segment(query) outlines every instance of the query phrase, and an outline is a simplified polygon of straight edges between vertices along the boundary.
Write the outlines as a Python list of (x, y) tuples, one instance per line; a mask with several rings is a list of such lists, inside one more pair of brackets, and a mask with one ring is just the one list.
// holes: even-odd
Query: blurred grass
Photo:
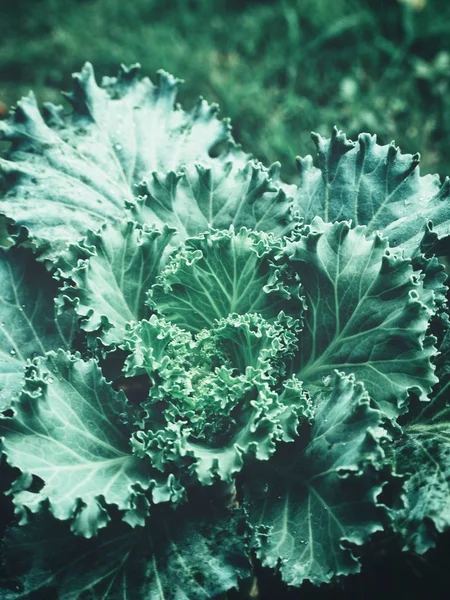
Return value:
[(0, 101), (8, 107), (32, 87), (41, 99), (60, 102), (59, 90), (70, 86), (70, 73), (79, 69), (86, 60), (93, 62), (98, 77), (114, 74), (119, 63), (141, 62), (144, 73), (154, 78), (157, 69), (163, 68), (186, 80), (180, 98), (184, 107), (190, 107), (199, 94), (220, 104), (223, 116), (231, 117), (235, 136), (245, 149), (267, 163), (280, 159), (287, 180), (295, 174), (294, 156), (315, 152), (309, 136), (311, 129), (328, 136), (335, 124), (353, 138), (361, 131), (376, 133), (383, 144), (395, 139), (405, 153), (421, 151), (423, 172), (450, 173), (450, 0), (401, 0), (276, 0), (263, 2), (238, 0), (17, 0), (13, 3), (3, 3), (0, 24)]

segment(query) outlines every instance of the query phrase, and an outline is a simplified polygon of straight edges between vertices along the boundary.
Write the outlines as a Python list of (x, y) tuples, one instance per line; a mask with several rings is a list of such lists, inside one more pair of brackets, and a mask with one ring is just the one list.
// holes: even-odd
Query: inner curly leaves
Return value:
[[(298, 391), (298, 400), (304, 399), (299, 381), (286, 379), (288, 366), (296, 350), (299, 321), (281, 314), (271, 324), (257, 313), (238, 315), (234, 313), (218, 321), (213, 328), (201, 330), (198, 334), (192, 334), (154, 315), (147, 321), (142, 321), (129, 333), (125, 345), (131, 353), (126, 362), (126, 374), (133, 376), (146, 373), (151, 380), (150, 397), (142, 406), (146, 414), (141, 424), (145, 431), (162, 431), (168, 422), (180, 424), (185, 434), (192, 440), (203, 441), (214, 447), (223, 446), (250, 422), (257, 412), (264, 419), (268, 413), (285, 413)], [(288, 397), (289, 404), (283, 404)]]

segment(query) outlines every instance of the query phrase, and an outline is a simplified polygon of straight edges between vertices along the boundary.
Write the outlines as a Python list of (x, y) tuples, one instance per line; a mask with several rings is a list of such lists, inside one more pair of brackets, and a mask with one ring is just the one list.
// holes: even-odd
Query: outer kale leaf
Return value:
[(101, 531), (98, 537), (88, 540), (74, 538), (65, 523), (56, 522), (44, 513), (35, 516), (29, 526), (12, 528), (7, 537), (7, 555), (13, 572), (28, 569), (21, 578), (22, 588), (20, 592), (1, 590), (2, 600), (27, 600), (32, 591), (45, 590), (50, 594), (56, 588), (59, 600), (186, 600), (209, 600), (237, 586), (240, 580), (249, 577), (249, 562), (244, 550), (247, 533), (242, 513), (237, 510), (216, 509), (212, 503), (200, 502), (176, 511), (157, 510), (145, 529), (139, 528), (133, 531), (124, 524)]
[(68, 349), (71, 344), (75, 322), (72, 315), (68, 313), (57, 318), (54, 303), (57, 288), (55, 283), (43, 266), (37, 265), (31, 253), (21, 249), (12, 248), (8, 250), (0, 250), (0, 411), (9, 408), (12, 400), (17, 398), (23, 383), (24, 368), (28, 359), (59, 348)]
[(74, 243), (90, 229), (98, 229), (104, 221), (115, 223), (124, 216), (125, 205), (135, 203), (133, 186), (156, 171), (175, 171), (187, 162), (199, 161), (207, 165), (214, 161), (231, 160), (244, 164), (246, 156), (232, 145), (213, 160), (209, 153), (219, 144), (230, 139), (228, 123), (216, 119), (217, 107), (200, 100), (191, 112), (186, 113), (174, 105), (178, 81), (166, 73), (160, 72), (160, 84), (156, 88), (148, 78), (139, 79), (137, 66), (121, 69), (118, 78), (106, 78), (101, 87), (96, 84), (91, 64), (87, 63), (80, 73), (74, 75), (74, 90), (68, 96), (74, 111), (67, 116), (60, 107), (46, 105), (43, 119), (32, 94), (19, 102), (10, 120), (0, 123), (0, 137), (13, 142), (8, 160), (0, 160), (0, 167), (8, 185), (7, 195), (0, 202), (0, 211), (28, 229), (34, 242), (45, 257), (53, 256), (68, 243)]
[(356, 142), (347, 139), (345, 134), (335, 129), (330, 140), (316, 134), (312, 135), (318, 151), (318, 168), (314, 167), (311, 156), (299, 160), (300, 178), (296, 202), (300, 214), (308, 224), (318, 215), (326, 222), (351, 220), (353, 226), (366, 225), (368, 233), (377, 232), (388, 237), (391, 248), (401, 247), (410, 256), (416, 253), (430, 221), (434, 231), (441, 238), (448, 235), (450, 226), (450, 179), (441, 188), (439, 176), (435, 175), (419, 176), (419, 155), (402, 155), (394, 143), (380, 147), (376, 142), (376, 136), (361, 134)]
[(166, 224), (176, 228), (178, 232), (175, 240), (179, 242), (212, 229), (228, 229), (231, 225), (238, 230), (243, 226), (253, 230), (269, 232), (280, 237), (290, 231), (298, 221), (293, 211), (293, 201), (279, 187), (277, 178), (279, 166), (275, 165), (268, 170), (258, 163), (250, 162), (243, 166), (237, 166), (235, 162), (216, 162), (206, 167), (199, 164), (187, 164), (179, 175), (173, 172), (166, 174), (154, 173), (152, 178), (140, 186), (141, 196), (132, 211), (133, 218), (144, 223), (156, 223), (160, 226)]
[[(70, 519), (72, 531), (89, 538), (110, 521), (107, 506), (114, 504), (123, 512), (123, 518), (130, 523), (143, 525), (150, 505), (144, 496), (145, 490), (152, 489), (153, 497), (160, 501), (173, 499), (182, 492), (170, 476), (167, 481), (155, 482), (147, 463), (132, 455), (129, 444), (130, 430), (122, 424), (128, 408), (123, 393), (116, 393), (103, 378), (95, 360), (87, 362), (70, 357), (61, 351), (57, 355), (52, 354), (46, 359), (36, 359), (28, 371), (25, 388), (20, 399), (13, 404), (14, 416), (0, 420), (0, 431), (2, 438), (2, 449), (10, 465), (20, 468), (22, 474), (13, 486), (14, 503), (23, 520), (27, 521), (27, 511), (38, 512), (47, 501), (51, 511), (58, 519)], [(38, 493), (28, 490), (33, 474), (44, 481), (44, 486)]]
[(317, 405), (311, 430), (301, 429), (298, 442), (281, 447), (269, 463), (258, 468), (252, 466), (252, 477), (245, 476), (246, 502), (251, 522), (256, 528), (255, 548), (264, 565), (274, 568), (279, 566), (283, 580), (289, 585), (298, 586), (306, 579), (317, 585), (328, 582), (334, 577), (359, 571), (360, 565), (354, 549), (366, 542), (373, 533), (383, 529), (380, 509), (376, 503), (381, 487), (377, 469), (384, 459), (380, 441), (386, 434), (381, 427), (382, 413), (370, 407), (368, 396), (362, 385), (341, 374), (335, 376), (333, 385), (314, 399)]
[(402, 507), (393, 512), (394, 526), (403, 539), (406, 548), (422, 554), (435, 545), (438, 535), (450, 528), (450, 404), (448, 398), (448, 391), (450, 387), (450, 330), (448, 318), (444, 317), (441, 321), (446, 327), (439, 348), (439, 354), (436, 360), (439, 383), (435, 386), (428, 402), (414, 404), (412, 413), (404, 418), (403, 433), (396, 441), (392, 449), (392, 459), (397, 472), (405, 476)]
[(58, 266), (63, 276), (71, 279), (63, 288), (58, 302), (61, 309), (68, 305), (73, 305), (77, 314), (83, 317), (81, 326), (86, 331), (91, 332), (100, 337), (105, 345), (123, 341), (125, 326), (128, 321), (137, 321), (147, 316), (150, 312), (145, 303), (147, 293), (159, 273), (164, 254), (174, 231), (164, 226), (160, 232), (153, 228), (141, 227), (128, 220), (120, 226), (104, 225), (98, 233), (89, 232), (85, 240), (71, 247), (58, 261)]
[(403, 435), (395, 444), (395, 464), (398, 473), (406, 474), (403, 497), (404, 507), (394, 513), (395, 530), (402, 535), (405, 548), (422, 554), (435, 545), (438, 535), (450, 528), (450, 500), (449, 496), (450, 476), (450, 411), (447, 406), (447, 410), (443, 410), (437, 419), (430, 422), (420, 422), (405, 426)]
[[(54, 256), (70, 242), (74, 243), (91, 228), (98, 228), (106, 220), (115, 222), (123, 216), (125, 200), (132, 201), (133, 197), (128, 182), (123, 180), (121, 169), (109, 140), (103, 148), (101, 144), (101, 132), (98, 133), (97, 156), (90, 155), (83, 147), (83, 127), (67, 125), (51, 108), (52, 118), (46, 123), (40, 113), (34, 95), (30, 95), (19, 102), (11, 120), (0, 124), (0, 136), (13, 142), (10, 160), (0, 159), (0, 168), (7, 184), (7, 192), (0, 200), (0, 212), (28, 230), (34, 243), (44, 258)], [(91, 119), (84, 117), (87, 125)]]
[[(4, 550), (13, 574), (16, 563), (23, 590), (0, 593), (7, 600), (26, 599), (35, 592), (56, 592), (61, 600), (207, 600), (236, 586), (249, 567), (244, 548), (254, 551), (264, 565), (279, 569), (285, 582), (298, 586), (308, 579), (317, 585), (359, 570), (358, 548), (385, 525), (387, 511), (407, 548), (423, 553), (450, 524), (450, 410), (447, 404), (450, 336), (437, 330), (446, 324), (445, 270), (433, 254), (450, 230), (449, 183), (440, 188), (438, 177), (419, 177), (418, 157), (405, 156), (363, 133), (355, 144), (336, 131), (330, 141), (315, 135), (320, 169), (300, 158), (300, 188), (281, 184), (278, 164), (268, 169), (248, 159), (230, 140), (229, 125), (216, 119), (216, 108), (201, 100), (189, 114), (174, 105), (178, 82), (162, 71), (158, 88), (131, 67), (97, 85), (90, 64), (74, 77), (71, 114), (48, 104), (42, 116), (32, 95), (20, 102), (10, 118), (0, 124), (0, 138), (11, 141), (6, 160), (0, 160), (7, 192), (0, 202), (0, 247), (0, 287), (0, 410), (9, 409), (0, 419), (1, 450), (8, 465), (21, 471), (9, 491), (20, 522), (9, 531)], [(379, 498), (389, 465), (404, 478), (403, 505), (387, 508)], [(91, 360), (69, 353), (76, 318), (82, 343), (78, 346)], [(397, 434), (385, 456), (387, 416)], [(246, 516), (255, 528), (249, 544)], [(34, 261), (45, 260), (56, 278)], [(55, 317), (56, 281), (61, 285)], [(228, 510), (242, 499), (246, 509)]]
[(319, 218), (312, 222), (310, 231), (287, 244), (286, 252), (299, 276), (307, 307), (304, 330), (299, 336), (300, 350), (297, 359), (296, 373), (306, 386), (321, 386), (323, 377), (328, 376), (336, 368), (355, 375), (365, 386), (378, 405), (391, 417), (405, 410), (405, 404), (410, 390), (424, 397), (436, 381), (430, 359), (434, 355), (433, 338), (425, 335), (434, 306), (433, 296), (423, 286), (423, 282), (413, 271), (410, 260), (389, 252), (387, 240), (377, 235), (366, 239), (367, 228), (361, 227), (350, 229), (349, 223), (324, 224)]

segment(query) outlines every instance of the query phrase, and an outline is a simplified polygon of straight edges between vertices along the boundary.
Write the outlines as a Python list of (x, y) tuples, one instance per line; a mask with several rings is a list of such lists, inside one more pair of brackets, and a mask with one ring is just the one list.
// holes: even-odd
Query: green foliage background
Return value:
[(447, 0), (427, 0), (422, 9), (413, 9), (410, 0), (144, 0), (18, 0), (2, 3), (0, 25), (0, 100), (6, 109), (31, 88), (37, 91), (40, 100), (60, 101), (59, 91), (70, 85), (70, 73), (80, 69), (85, 59), (93, 62), (98, 77), (115, 74), (118, 63), (141, 62), (144, 72), (154, 78), (157, 69), (162, 68), (186, 80), (181, 96), (182, 105), (191, 106), (199, 93), (221, 105), (221, 114), (232, 119), (235, 137), (245, 148), (266, 163), (281, 160), (285, 179), (292, 179), (295, 173), (294, 156), (315, 152), (308, 133), (313, 130), (328, 136), (335, 124), (352, 137), (363, 131), (376, 133), (383, 144), (395, 139), (405, 153), (421, 151), (423, 172), (448, 173), (450, 160), (450, 4)]

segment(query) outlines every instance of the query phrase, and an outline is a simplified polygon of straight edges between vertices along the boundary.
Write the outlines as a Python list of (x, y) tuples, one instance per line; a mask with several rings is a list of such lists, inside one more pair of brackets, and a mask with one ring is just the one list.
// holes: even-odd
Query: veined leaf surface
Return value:
[(395, 144), (381, 146), (376, 143), (376, 136), (361, 134), (356, 142), (347, 139), (345, 134), (335, 129), (330, 140), (313, 133), (313, 139), (317, 147), (319, 168), (314, 167), (311, 156), (299, 160), (300, 179), (295, 201), (300, 215), (309, 224), (317, 215), (327, 222), (351, 220), (353, 226), (366, 225), (368, 233), (379, 232), (388, 238), (391, 248), (401, 247), (409, 257), (415, 255), (430, 221), (439, 239), (450, 234), (450, 182), (448, 178), (442, 187), (438, 175), (420, 176), (419, 155), (401, 154)]
[(17, 398), (24, 381), (24, 370), (27, 360), (39, 355), (43, 356), (47, 351), (70, 348), (75, 325), (75, 321), (71, 312), (57, 318), (54, 300), (57, 290), (56, 284), (43, 266), (36, 264), (31, 253), (21, 249), (12, 248), (8, 250), (0, 250), (0, 411), (8, 409), (12, 400)]
[[(124, 395), (113, 390), (102, 377), (95, 360), (87, 362), (70, 357), (61, 351), (57, 354), (48, 355), (47, 360), (37, 359), (29, 371), (21, 399), (13, 404), (14, 416), (1, 419), (0, 424), (3, 451), (11, 465), (19, 468), (23, 473), (13, 486), (14, 501), (18, 511), (26, 522), (26, 509), (36, 513), (47, 500), (52, 512), (58, 519), (71, 519), (73, 532), (90, 538), (110, 520), (106, 507), (114, 503), (123, 512), (125, 520), (143, 525), (149, 503), (140, 501), (144, 491), (158, 485), (152, 478), (148, 464), (132, 455), (129, 444), (129, 431), (121, 422), (121, 414), (127, 411)], [(43, 488), (37, 493), (28, 490), (31, 475), (39, 476), (44, 482)], [(172, 483), (170, 478), (160, 486), (166, 487), (169, 500)]]
[(395, 529), (401, 534), (405, 548), (421, 554), (435, 546), (439, 534), (450, 529), (450, 404), (448, 398), (450, 383), (450, 332), (448, 319), (443, 319), (447, 328), (440, 343), (437, 361), (437, 372), (440, 382), (435, 386), (428, 402), (414, 404), (412, 413), (405, 417), (403, 425), (403, 435), (399, 436), (392, 448), (394, 464), (397, 472), (405, 476), (403, 495), (403, 507), (393, 512)]
[(13, 142), (7, 160), (0, 160), (0, 169), (6, 179), (8, 190), (0, 205), (0, 211), (20, 225), (26, 227), (43, 258), (53, 258), (70, 243), (76, 243), (90, 229), (97, 229), (105, 222), (116, 223), (125, 216), (125, 207), (134, 204), (135, 193), (134, 185), (150, 177), (154, 171), (177, 171), (186, 163), (200, 162), (207, 165), (215, 161), (233, 160), (237, 164), (245, 164), (247, 157), (231, 143), (215, 160), (209, 154), (218, 145), (230, 139), (229, 124), (216, 118), (217, 107), (201, 99), (190, 113), (174, 106), (178, 81), (165, 72), (160, 71), (160, 82), (158, 88), (147, 78), (139, 79), (139, 67), (122, 68), (117, 78), (106, 78), (100, 87), (96, 83), (92, 66), (88, 62), (80, 73), (74, 75), (73, 91), (68, 97), (74, 111), (67, 115), (60, 107), (46, 105), (43, 117), (32, 94), (20, 101), (9, 120), (0, 123), (0, 137)]
[(300, 430), (307, 439), (300, 437), (298, 442), (281, 447), (277, 453), (246, 486), (246, 499), (251, 523), (256, 529), (255, 549), (263, 564), (270, 567), (279, 566), (283, 580), (289, 585), (298, 586), (307, 579), (315, 584), (327, 583), (336, 576), (358, 572), (361, 566), (350, 545), (361, 546), (375, 532), (383, 529), (380, 510), (377, 506), (377, 496), (381, 490), (380, 480), (376, 470), (383, 460), (383, 451), (379, 443), (385, 432), (380, 428), (382, 413), (369, 407), (369, 399), (362, 385), (342, 375), (336, 375), (332, 386), (314, 400), (317, 406), (311, 431)]
[(275, 318), (278, 314), (292, 298), (298, 312), (296, 316), (301, 317), (302, 303), (298, 293), (299, 285), (294, 291), (279, 277), (282, 266), (276, 263), (282, 247), (280, 241), (270, 234), (252, 231), (243, 226), (239, 231), (235, 232), (233, 228), (223, 231), (207, 232), (195, 238), (189, 238), (182, 249), (173, 256), (149, 294), (149, 305), (179, 326), (190, 331), (197, 332), (204, 328), (212, 328), (216, 321), (226, 317), (230, 314), (258, 313), (266, 318)]
[(424, 398), (436, 381), (430, 359), (434, 355), (433, 338), (425, 336), (434, 307), (433, 298), (423, 287), (422, 281), (414, 275), (410, 260), (388, 252), (388, 241), (377, 235), (366, 238), (367, 229), (363, 227), (351, 229), (348, 223), (325, 224), (316, 218), (307, 234), (288, 244), (286, 252), (299, 276), (308, 309), (305, 313), (305, 327), (299, 338), (300, 347), (296, 368), (298, 377), (307, 384), (321, 387), (322, 379), (337, 369), (353, 374), (362, 381), (377, 404), (391, 417), (403, 411), (410, 389)]
[(277, 176), (278, 170), (276, 164), (270, 169), (265, 169), (260, 163), (248, 162), (244, 167), (232, 162), (227, 163), (215, 162), (208, 166), (187, 164), (179, 174), (172, 172), (168, 174), (154, 173), (151, 179), (139, 186), (141, 196), (132, 211), (133, 218), (143, 223), (156, 223), (161, 227), (166, 224), (177, 229), (175, 240), (178, 244), (187, 238), (201, 234), (212, 229), (228, 229), (231, 225), (237, 230), (244, 226), (252, 230), (270, 232), (274, 235), (280, 237), (289, 232), (299, 220), (294, 215), (292, 199), (278, 185)]
[(120, 226), (104, 225), (98, 233), (89, 232), (85, 240), (69, 248), (58, 261), (58, 266), (64, 277), (68, 277), (71, 281), (63, 287), (58, 302), (60, 309), (73, 305), (78, 316), (83, 317), (81, 326), (84, 330), (99, 336), (106, 346), (123, 341), (126, 322), (140, 320), (148, 315), (149, 310), (145, 302), (149, 288), (154, 284), (163, 263), (163, 257), (174, 231), (164, 226), (160, 232), (153, 228), (141, 227), (129, 220)]

